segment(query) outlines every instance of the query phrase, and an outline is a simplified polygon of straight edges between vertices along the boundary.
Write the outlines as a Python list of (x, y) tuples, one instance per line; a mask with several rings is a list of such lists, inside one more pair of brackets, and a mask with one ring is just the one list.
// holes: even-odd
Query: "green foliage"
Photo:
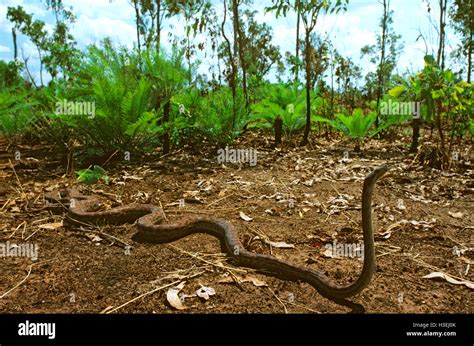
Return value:
[(110, 180), (110, 178), (106, 175), (106, 171), (101, 167), (97, 165), (94, 165), (92, 170), (89, 168), (81, 170), (75, 172), (77, 176), (77, 180), (84, 183), (88, 185), (96, 184), (99, 180), (103, 179), (106, 184), (108, 184)]
[(0, 134), (10, 137), (24, 133), (31, 125), (35, 119), (30, 110), (35, 101), (27, 101), (28, 93), (25, 91), (21, 91), (13, 88), (9, 88), (0, 92)]
[[(137, 78), (138, 65), (138, 57), (129, 54), (125, 49), (115, 49), (109, 41), (105, 41), (102, 48), (91, 46), (89, 50), (78, 76), (76, 84), (62, 97), (67, 96), (66, 100), (73, 102), (90, 102), (95, 108), (95, 117), (88, 114), (61, 114), (61, 119), (78, 132), (79, 137), (83, 143), (98, 147), (105, 153), (117, 150), (134, 151), (143, 151), (149, 149), (158, 144), (157, 134), (161, 133), (163, 129), (157, 125), (158, 115), (150, 101), (152, 88), (150, 80)], [(55, 97), (56, 102), (63, 102), (63, 98)]]
[(58, 74), (62, 73), (63, 77), (70, 76), (78, 62), (78, 51), (75, 47), (76, 42), (71, 34), (70, 35), (68, 24), (72, 24), (75, 20), (73, 13), (65, 8), (61, 0), (47, 0), (46, 5), (48, 9), (53, 11), (56, 21), (53, 31), (50, 33), (46, 27), (46, 23), (40, 20), (33, 20), (33, 16), (25, 12), (22, 6), (12, 7), (8, 7), (7, 14), (7, 18), (12, 22), (15, 32), (18, 31), (28, 37), (36, 47), (41, 60), (40, 73), (41, 85), (43, 85), (42, 74), (43, 64), (54, 80)]
[[(366, 116), (361, 108), (355, 108), (351, 116), (343, 114), (335, 114), (335, 120), (330, 120), (325, 118), (319, 117), (314, 118), (315, 121), (328, 123), (331, 126), (356, 142), (356, 150), (360, 150), (360, 142), (369, 135), (369, 132), (375, 122), (377, 116), (376, 112), (371, 112)], [(370, 134), (371, 137), (381, 130), (377, 129), (376, 131)]]
[[(472, 97), (474, 89), (472, 85), (457, 78), (450, 69), (442, 70), (437, 66), (433, 56), (429, 55), (424, 58), (425, 62), (425, 67), (421, 72), (411, 77), (407, 80), (401, 80), (399, 85), (392, 88), (388, 93), (396, 99), (418, 101), (423, 103), (425, 111), (422, 113), (423, 119), (429, 122), (433, 121), (435, 115), (440, 118), (438, 124), (442, 124), (443, 120), (451, 122), (452, 136), (456, 128), (461, 129), (466, 127), (456, 125), (460, 121), (467, 125), (469, 117), (473, 114), (473, 106)], [(442, 127), (438, 130), (443, 131)]]
[(263, 87), (262, 94), (263, 99), (259, 102), (252, 106), (252, 114), (250, 118), (250, 128), (272, 128), (275, 120), (278, 115), (282, 118), (285, 135), (289, 137), (296, 131), (301, 129), (305, 124), (304, 112), (306, 108), (305, 97), (304, 93), (297, 91), (292, 87), (287, 86), (283, 84), (278, 84), (274, 85), (268, 84)]
[[(229, 142), (239, 135), (242, 130), (247, 118), (243, 93), (239, 91), (236, 96), (236, 118), (232, 131), (233, 115), (233, 106), (231, 89), (227, 87), (222, 87), (214, 91), (203, 93), (196, 89), (192, 89), (174, 98), (175, 110), (173, 119), (174, 133), (179, 132), (185, 137), (191, 138), (200, 137), (204, 137), (213, 142), (223, 144)], [(181, 103), (184, 107), (184, 113), (182, 114), (178, 111)]]
[(14, 60), (8, 63), (0, 59), (0, 91), (1, 91), (7, 88), (18, 86), (24, 86), (25, 83), (19, 74), (21, 68), (21, 64), (17, 64)]

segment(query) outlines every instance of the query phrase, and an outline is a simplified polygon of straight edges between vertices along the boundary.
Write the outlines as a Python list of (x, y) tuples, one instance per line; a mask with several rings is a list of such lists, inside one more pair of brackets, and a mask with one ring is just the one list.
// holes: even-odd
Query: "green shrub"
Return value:
[(295, 91), (293, 87), (286, 86), (282, 84), (275, 85), (267, 85), (263, 87), (262, 95), (263, 99), (259, 102), (252, 106), (252, 114), (250, 120), (250, 128), (272, 128), (276, 117), (280, 116), (283, 123), (283, 129), (287, 137), (291, 137), (292, 133), (299, 130), (305, 126), (305, 117), (304, 113), (306, 108), (305, 97), (304, 93), (299, 91)]
[[(355, 142), (355, 151), (360, 151), (360, 145), (363, 139), (369, 136), (369, 131), (375, 123), (376, 117), (376, 112), (371, 112), (366, 116), (361, 108), (356, 108), (350, 116), (343, 114), (335, 114), (335, 120), (330, 120), (325, 118), (319, 117), (315, 117), (315, 121), (325, 122), (351, 139)], [(378, 129), (370, 135), (373, 135), (380, 130)]]
[(33, 106), (34, 102), (30, 100), (28, 92), (19, 90), (15, 88), (10, 88), (8, 89), (4, 89), (0, 94), (0, 133), (8, 137), (12, 137), (23, 133), (31, 126), (35, 119), (31, 111), (31, 107)]

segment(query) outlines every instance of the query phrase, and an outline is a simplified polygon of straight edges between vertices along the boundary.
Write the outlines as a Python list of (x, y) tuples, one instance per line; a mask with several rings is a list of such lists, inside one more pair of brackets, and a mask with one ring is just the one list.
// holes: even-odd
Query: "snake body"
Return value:
[(205, 233), (218, 238), (221, 242), (223, 249), (236, 265), (261, 270), (273, 276), (280, 276), (293, 280), (298, 280), (309, 283), (323, 296), (337, 298), (347, 298), (359, 293), (368, 285), (373, 275), (375, 264), (375, 256), (374, 239), (372, 225), (372, 196), (376, 181), (384, 175), (388, 169), (385, 165), (373, 170), (364, 180), (362, 196), (362, 224), (364, 248), (364, 260), (362, 272), (356, 280), (347, 286), (341, 286), (319, 271), (287, 262), (268, 255), (253, 253), (244, 248), (233, 225), (228, 221), (218, 218), (202, 216), (185, 216), (178, 220), (171, 223), (166, 220), (162, 209), (154, 205), (148, 204), (131, 204), (102, 211), (96, 211), (99, 202), (96, 198), (83, 195), (76, 190), (70, 189), (59, 194), (45, 196), (49, 200), (60, 200), (69, 202), (68, 218), (81, 223), (108, 224), (120, 224), (137, 222), (138, 233), (137, 235), (140, 239), (150, 243), (169, 243), (194, 233)]

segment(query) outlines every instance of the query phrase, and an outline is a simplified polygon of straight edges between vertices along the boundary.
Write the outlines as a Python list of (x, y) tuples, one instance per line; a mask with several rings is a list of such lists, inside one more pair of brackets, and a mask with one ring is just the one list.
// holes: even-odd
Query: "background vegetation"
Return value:
[[(322, 39), (314, 28), (323, 15), (345, 11), (349, 0), (276, 0), (265, 10), (280, 18), (294, 11), (303, 30), (295, 29), (295, 51), (283, 53), (271, 43), (272, 31), (268, 24), (256, 22), (256, 11), (250, 11), (252, 0), (222, 0), (221, 7), (207, 0), (184, 1), (168, 0), (133, 0), (136, 28), (136, 46), (131, 49), (115, 45), (107, 39), (82, 51), (78, 50), (69, 28), (76, 19), (73, 10), (65, 8), (62, 0), (45, 0), (44, 5), (56, 18), (52, 32), (46, 31), (44, 22), (37, 20), (20, 6), (8, 8), (7, 18), (13, 25), (12, 36), (14, 48), (13, 61), (0, 61), (0, 133), (13, 144), (25, 138), (51, 143), (67, 156), (75, 150), (78, 156), (108, 156), (124, 151), (142, 153), (161, 148), (163, 155), (184, 144), (208, 143), (220, 145), (232, 142), (246, 130), (274, 128), (277, 119), (281, 119), (285, 141), (297, 139), (302, 146), (321, 136), (336, 135), (331, 129), (353, 141), (355, 150), (362, 150), (364, 139), (394, 136), (402, 127), (410, 129), (412, 139), (406, 149), (416, 152), (420, 145), (420, 131), (430, 131), (443, 168), (448, 166), (453, 148), (462, 140), (472, 141), (474, 131), (471, 75), (472, 69), (474, 15), (472, 2), (461, 0), (439, 0), (439, 45), (437, 54), (426, 54), (422, 71), (400, 75), (393, 74), (401, 53), (400, 36), (393, 31), (393, 16), (389, 0), (380, 1), (380, 28), (375, 45), (363, 47), (361, 54), (369, 56), (377, 71), (363, 75), (360, 67), (333, 47), (329, 39)], [(33, 78), (28, 67), (28, 60), (18, 57), (17, 35), (24, 35), (36, 46), (41, 61), (39, 82)], [(172, 40), (173, 51), (165, 51), (162, 46), (163, 20), (176, 16), (182, 17), (187, 33), (181, 40)], [(452, 25), (462, 44), (452, 54), (464, 63), (462, 69), (454, 70), (446, 66), (446, 25)], [(95, 105), (95, 117), (84, 114), (59, 114), (55, 106), (65, 100), (75, 102), (89, 102)], [(199, 62), (195, 58), (197, 50), (206, 50), (218, 58), (218, 68), (211, 68), (211, 77), (198, 75)], [(386, 114), (382, 107), (390, 102), (420, 102), (420, 117), (398, 112)], [(276, 67), (279, 83), (268, 82), (269, 72)], [(198, 33), (206, 33), (207, 43), (197, 43), (195, 38)], [(51, 76), (51, 82), (43, 83), (43, 70)], [(232, 30), (225, 29), (228, 23), (232, 24)]]

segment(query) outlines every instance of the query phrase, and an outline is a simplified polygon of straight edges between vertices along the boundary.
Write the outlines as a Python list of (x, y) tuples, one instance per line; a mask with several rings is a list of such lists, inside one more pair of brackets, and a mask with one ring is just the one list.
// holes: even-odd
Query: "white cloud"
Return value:
[(132, 5), (126, 0), (83, 0), (79, 1), (75, 0), (65, 0), (64, 3), (67, 6), (71, 6), (74, 8), (74, 12), (77, 17), (82, 16), (88, 17), (92, 19), (103, 18), (116, 19), (128, 22), (134, 19), (134, 11)]
[(134, 26), (122, 20), (105, 17), (97, 18), (91, 18), (85, 15), (81, 15), (72, 29), (73, 36), (75, 37), (79, 45), (83, 47), (93, 43), (101, 41), (104, 37), (110, 37), (115, 41), (128, 47), (132, 47), (134, 42), (136, 41), (136, 31)]
[(6, 53), (11, 52), (10, 48), (2, 45), (0, 45), (0, 52)]

